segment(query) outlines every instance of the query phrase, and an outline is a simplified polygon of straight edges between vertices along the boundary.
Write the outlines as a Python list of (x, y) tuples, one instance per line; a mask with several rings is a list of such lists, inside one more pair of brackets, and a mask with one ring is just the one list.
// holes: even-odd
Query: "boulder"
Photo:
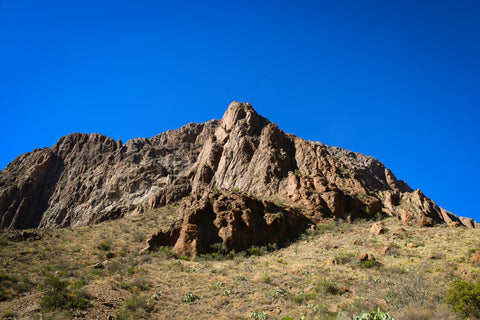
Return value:
[(383, 221), (380, 221), (373, 224), (370, 230), (370, 234), (371, 233), (375, 235), (380, 235), (385, 233), (385, 230)]

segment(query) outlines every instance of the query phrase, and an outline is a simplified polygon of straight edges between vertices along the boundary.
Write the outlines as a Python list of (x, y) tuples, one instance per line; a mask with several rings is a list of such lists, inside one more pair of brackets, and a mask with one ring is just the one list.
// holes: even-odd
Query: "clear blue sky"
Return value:
[(419, 188), (440, 205), (456, 214), (480, 219), (478, 206), (480, 91), (480, 4), (479, 0), (433, 1), (183, 1), (106, 1), (0, 0), (0, 168), (4, 167), (18, 155), (39, 147), (50, 147), (62, 136), (72, 132), (98, 132), (123, 141), (136, 137), (148, 137), (190, 122), (201, 122), (221, 117), (232, 100), (251, 102), (259, 113), (277, 123), (284, 130), (304, 138), (342, 147), (376, 157), (413, 188)]

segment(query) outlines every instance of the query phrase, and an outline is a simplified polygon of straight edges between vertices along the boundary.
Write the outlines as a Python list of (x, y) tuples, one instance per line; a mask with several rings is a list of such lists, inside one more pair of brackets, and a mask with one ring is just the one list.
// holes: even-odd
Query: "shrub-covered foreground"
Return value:
[[(273, 246), (255, 247), (240, 253), (229, 251), (219, 244), (211, 253), (192, 260), (186, 257), (174, 257), (169, 248), (143, 254), (138, 253), (144, 246), (144, 236), (170, 225), (175, 218), (175, 208), (166, 208), (93, 226), (37, 231), (40, 236), (34, 240), (12, 241), (0, 231), (0, 256), (0, 318), (31, 319), (69, 319), (73, 317), (106, 319), (110, 316), (117, 319), (271, 319), (305, 320), (322, 319), (332, 320), (373, 319), (409, 320), (480, 318), (478, 312), (480, 268), (471, 262), (471, 254), (480, 249), (480, 231), (442, 226), (421, 229), (411, 226), (400, 225), (395, 219), (385, 218), (386, 233), (376, 236), (369, 233), (372, 222), (360, 221), (352, 224), (344, 222), (330, 222), (304, 235), (286, 248), (277, 248)], [(372, 256), (371, 262), (364, 263), (360, 256)]]

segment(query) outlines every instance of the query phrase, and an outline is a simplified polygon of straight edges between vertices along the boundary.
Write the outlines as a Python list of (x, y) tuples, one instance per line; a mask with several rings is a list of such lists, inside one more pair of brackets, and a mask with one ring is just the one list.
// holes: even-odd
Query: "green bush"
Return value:
[(314, 233), (317, 234), (324, 234), (326, 231), (333, 230), (337, 229), (337, 225), (335, 221), (330, 221), (327, 223), (321, 224), (317, 224)]
[(246, 250), (241, 252), (237, 252), (237, 253), (233, 250), (228, 249), (224, 243), (219, 242), (210, 246), (210, 252), (200, 255), (200, 260), (228, 260), (232, 259), (236, 257), (255, 256), (262, 256), (274, 251), (278, 250), (278, 245), (275, 243), (268, 244), (263, 246), (252, 246)]
[(191, 292), (189, 292), (182, 298), (182, 302), (186, 303), (190, 303), (194, 302), (199, 299), (201, 298), (195, 294)]
[(146, 298), (142, 296), (133, 295), (130, 299), (127, 300), (125, 304), (125, 308), (131, 311), (136, 311), (140, 309), (142, 309), (146, 311), (150, 311), (152, 308), (152, 306)]
[(148, 313), (152, 311), (154, 306), (154, 302), (153, 299), (146, 299), (145, 297), (136, 295), (132, 295), (130, 299), (126, 300), (124, 307), (116, 312), (116, 319), (120, 320), (143, 319), (149, 319)]
[(267, 316), (265, 312), (263, 311), (253, 311), (249, 313), (249, 317), (250, 319), (259, 320), (266, 320), (267, 318)]
[(375, 267), (380, 266), (380, 263), (375, 259), (369, 259), (371, 260), (360, 261), (360, 267), (363, 269), (367, 269)]
[(40, 299), (40, 304), (42, 311), (51, 311), (56, 309), (67, 310), (84, 310), (88, 305), (88, 296), (79, 288), (70, 289), (68, 281), (62, 281), (57, 277), (49, 274), (45, 280), (45, 288), (47, 289), (45, 295)]
[(315, 286), (314, 290), (318, 293), (334, 295), (340, 295), (342, 292), (342, 290), (335, 281), (322, 281)]
[(396, 320), (389, 315), (389, 314), (382, 311), (378, 308), (376, 309), (371, 311), (367, 313), (364, 313), (360, 315), (356, 316), (353, 317), (353, 320)]
[(252, 256), (261, 256), (274, 251), (278, 250), (278, 245), (275, 243), (270, 243), (265, 246), (261, 246), (257, 247), (258, 246), (253, 246), (247, 249), (247, 255)]
[(101, 242), (97, 245), (98, 250), (99, 249), (105, 251), (109, 251), (111, 247), (111, 243), (106, 241), (103, 241)]
[(455, 282), (451, 284), (447, 292), (446, 299), (446, 303), (452, 306), (454, 310), (458, 312), (465, 318), (471, 317), (472, 318), (480, 319), (480, 280), (473, 282), (462, 280), (461, 281)]
[(220, 242), (219, 242), (210, 246), (210, 252), (205, 254), (202, 254), (200, 257), (201, 260), (227, 260), (231, 259), (235, 256), (235, 252), (228, 249), (224, 243)]

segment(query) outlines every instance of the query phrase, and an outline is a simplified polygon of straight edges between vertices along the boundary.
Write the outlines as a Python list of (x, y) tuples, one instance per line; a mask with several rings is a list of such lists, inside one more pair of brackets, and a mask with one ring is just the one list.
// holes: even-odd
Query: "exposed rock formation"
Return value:
[(268, 200), (260, 200), (254, 197), (241, 193), (235, 193), (228, 195), (210, 193), (200, 199), (198, 195), (185, 199), (182, 203), (178, 220), (166, 231), (160, 231), (150, 237), (147, 241), (148, 245), (146, 249), (152, 250), (162, 246), (173, 247), (173, 252), (177, 255), (193, 256), (211, 251), (214, 244), (221, 243), (229, 250), (241, 251), (253, 246), (258, 246), (273, 243), (282, 245), (292, 240), (313, 223), (297, 210), (279, 206)]
[(370, 230), (370, 233), (375, 234), (373, 235), (378, 235), (386, 233), (385, 232), (385, 230), (383, 221), (380, 221), (373, 224)]
[(307, 218), (316, 223), (328, 218), (354, 219), (358, 217), (367, 218), (381, 212), (398, 217), (406, 223), (416, 223), (424, 226), (445, 222), (474, 227), (479, 226), (474, 220), (458, 217), (442, 209), (419, 191), (412, 191), (405, 182), (396, 179), (392, 172), (374, 158), (317, 142), (307, 141), (282, 131), (273, 123), (257, 114), (249, 103), (232, 102), (221, 120), (214, 120), (201, 124), (189, 124), (177, 130), (170, 130), (149, 139), (139, 138), (123, 143), (98, 134), (72, 134), (62, 138), (51, 148), (39, 149), (17, 157), (0, 175), (0, 227), (20, 229), (34, 227), (47, 228), (89, 224), (121, 216), (133, 211), (139, 212), (177, 201), (191, 194), (203, 195), (216, 188), (229, 191), (234, 189), (257, 196), (273, 196), (300, 207)]
[(145, 203), (153, 207), (161, 206), (178, 200), (190, 193), (191, 187), (189, 179), (185, 177), (191, 167), (195, 163), (206, 137), (213, 133), (218, 124), (218, 119), (202, 124), (189, 124), (177, 130), (171, 130), (149, 139), (133, 139), (124, 144), (99, 134), (71, 134), (62, 138), (51, 148), (38, 149), (20, 156), (7, 166), (0, 174), (0, 226), (19, 229), (35, 227), (48, 228), (89, 224), (121, 216)]

